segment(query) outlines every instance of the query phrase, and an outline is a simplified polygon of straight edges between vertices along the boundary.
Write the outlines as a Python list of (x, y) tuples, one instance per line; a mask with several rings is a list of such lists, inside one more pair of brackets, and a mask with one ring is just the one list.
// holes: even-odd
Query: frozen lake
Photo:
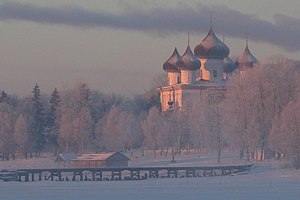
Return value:
[(258, 174), (243, 175), (220, 177), (187, 178), (173, 179), (157, 179), (137, 181), (83, 182), (31, 182), (27, 183), (11, 182), (0, 182), (0, 189), (1, 199), (6, 200), (18, 200), (22, 199), (39, 200), (45, 199), (46, 200), (60, 199), (65, 200), (80, 200), (87, 199), (91, 200), (108, 199), (148, 200), (159, 199), (170, 199), (174, 200), (181, 199), (242, 199), (279, 199), (299, 199), (300, 193), (300, 181), (299, 177), (262, 176)]
[(19, 183), (20, 182), (0, 182), (0, 191), (1, 199), (6, 200), (18, 200), (22, 199), (39, 200), (54, 200), (80, 200), (87, 199), (91, 200), (108, 199), (112, 200), (117, 199), (139, 200), (168, 199), (176, 200), (183, 199), (231, 199), (270, 199), (274, 200), (278, 199), (299, 199), (300, 193), (300, 180), (299, 171), (295, 170), (271, 169), (269, 165), (264, 163), (258, 163), (249, 174), (243, 175), (216, 177), (210, 177), (167, 179), (152, 179), (137, 181), (118, 181), (96, 182), (51, 182), (51, 181)]
[[(18, 200), (22, 199), (29, 200), (96, 200), (106, 199), (113, 200), (123, 199), (134, 200), (151, 200), (155, 199), (164, 200), (173, 199), (171, 200), (218, 199), (228, 199), (232, 200), (236, 199), (251, 200), (255, 199), (290, 200), (298, 200), (300, 196), (300, 170), (282, 168), (282, 163), (275, 161), (254, 162), (254, 166), (249, 174), (230, 176), (188, 178), (152, 179), (136, 181), (114, 181), (92, 182), (60, 182), (56, 181), (26, 182), (4, 182), (0, 181), (0, 200)], [(10, 169), (23, 167), (30, 168), (57, 167), (57, 164), (48, 159), (33, 159), (31, 160), (21, 160), (4, 162), (0, 162), (0, 169)], [(199, 157), (190, 155), (180, 158), (176, 163), (171, 164), (177, 166), (181, 165), (186, 166), (192, 165), (197, 166), (208, 164), (215, 164), (215, 158), (207, 157)], [(154, 161), (150, 159), (141, 158), (132, 161), (132, 166), (144, 166), (169, 165), (170, 159)], [(235, 164), (239, 162), (233, 159), (231, 155), (228, 155), (223, 164), (231, 163)]]

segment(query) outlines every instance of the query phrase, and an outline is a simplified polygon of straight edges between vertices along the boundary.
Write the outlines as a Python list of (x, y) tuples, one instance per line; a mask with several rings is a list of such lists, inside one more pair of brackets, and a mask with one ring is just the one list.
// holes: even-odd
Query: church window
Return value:
[(216, 78), (217, 76), (217, 70), (213, 70), (213, 77)]

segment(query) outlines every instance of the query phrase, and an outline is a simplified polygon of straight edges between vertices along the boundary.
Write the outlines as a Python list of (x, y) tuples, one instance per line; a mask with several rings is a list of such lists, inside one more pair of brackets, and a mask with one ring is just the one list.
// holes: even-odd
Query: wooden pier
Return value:
[(135, 167), (113, 168), (68, 168), (46, 169), (20, 169), (16, 171), (17, 180), (22, 182), (37, 181), (101, 181), (124, 180), (141, 180), (151, 178), (170, 178), (193, 177), (218, 176), (228, 175), (245, 172), (248, 172), (252, 166), (252, 164), (246, 164), (248, 165), (224, 166), (212, 166), (178, 167)]

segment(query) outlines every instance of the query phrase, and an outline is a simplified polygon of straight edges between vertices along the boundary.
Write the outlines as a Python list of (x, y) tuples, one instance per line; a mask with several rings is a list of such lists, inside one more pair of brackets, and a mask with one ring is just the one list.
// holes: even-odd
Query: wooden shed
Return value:
[(76, 158), (77, 154), (76, 153), (72, 153), (73, 152), (69, 153), (62, 153), (58, 154), (55, 160), (57, 162), (64, 165), (65, 168), (67, 166), (70, 167), (70, 163), (72, 159)]
[(82, 154), (71, 160), (71, 165), (72, 167), (81, 168), (96, 168), (103, 167), (101, 168), (118, 167), (127, 167), (129, 158), (127, 157), (123, 154), (119, 152), (107, 152), (103, 153), (86, 153)]

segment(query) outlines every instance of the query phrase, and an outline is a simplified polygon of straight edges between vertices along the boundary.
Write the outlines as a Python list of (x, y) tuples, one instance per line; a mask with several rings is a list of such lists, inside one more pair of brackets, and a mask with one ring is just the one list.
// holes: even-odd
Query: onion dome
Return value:
[(180, 60), (180, 56), (177, 50), (177, 48), (175, 48), (173, 53), (163, 65), (163, 69), (168, 72), (179, 72), (179, 70), (177, 66), (177, 62)]
[(194, 52), (197, 57), (202, 58), (209, 58), (222, 59), (228, 56), (230, 51), (228, 46), (225, 44), (219, 39), (217, 37), (214, 32), (212, 28), (211, 27), (206, 37), (204, 38), (200, 44), (195, 47)]
[(180, 70), (192, 70), (194, 71), (199, 69), (200, 67), (200, 63), (199, 59), (195, 56), (190, 48), (189, 44), (185, 52), (182, 56), (180, 60), (177, 62), (177, 66), (178, 66)]
[(229, 57), (225, 57), (223, 60), (223, 69), (224, 73), (230, 74), (231, 73), (235, 70), (236, 66), (236, 63)]
[(242, 55), (238, 58), (237, 62), (237, 66), (240, 67), (244, 67), (242, 66), (249, 67), (253, 67), (253, 64), (257, 63), (257, 59), (253, 56), (248, 47), (248, 45), (246, 45), (246, 47)]

